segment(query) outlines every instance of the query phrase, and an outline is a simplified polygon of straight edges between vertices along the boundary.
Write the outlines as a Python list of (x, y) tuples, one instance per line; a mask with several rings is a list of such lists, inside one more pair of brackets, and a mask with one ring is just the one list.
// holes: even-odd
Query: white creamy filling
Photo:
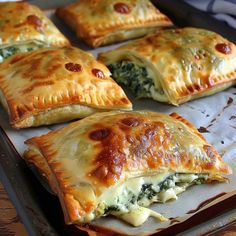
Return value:
[[(178, 174), (171, 179), (168, 179), (169, 173), (163, 173), (154, 176), (142, 177), (134, 178), (130, 179), (124, 183), (115, 188), (108, 189), (105, 193), (100, 196), (101, 202), (98, 208), (98, 214), (111, 214), (133, 225), (134, 226), (138, 226), (142, 224), (151, 216), (161, 221), (167, 220), (165, 217), (158, 213), (144, 207), (148, 206), (154, 202), (165, 202), (172, 199), (176, 200), (178, 194), (185, 191), (188, 186), (192, 185), (194, 180), (198, 179), (198, 174)], [(142, 191), (144, 185), (152, 186), (152, 188), (155, 192), (153, 196), (147, 194), (145, 197), (145, 192)], [(142, 196), (141, 199), (137, 199), (139, 195)], [(164, 189), (163, 188), (162, 183), (165, 183)], [(169, 181), (164, 182), (162, 181), (167, 179)]]
[[(126, 61), (131, 63), (138, 67), (145, 68), (147, 72), (147, 78), (153, 79), (152, 80), (154, 84), (150, 86), (150, 84), (147, 84), (143, 85), (143, 77), (136, 77), (136, 80), (140, 82), (137, 83), (145, 88), (145, 97), (148, 97), (153, 99), (157, 101), (164, 102), (168, 102), (167, 96), (166, 95), (159, 80), (157, 79), (158, 75), (154, 73), (155, 68), (151, 68), (151, 65), (146, 65), (145, 62), (144, 62), (137, 57), (135, 56), (129, 55), (124, 59), (116, 60), (122, 62), (122, 61)], [(127, 78), (120, 77), (119, 79), (123, 81), (124, 84), (126, 84), (126, 81), (125, 81)]]
[(137, 205), (130, 210), (130, 212), (123, 214), (114, 214), (114, 215), (128, 223), (129, 223), (134, 226), (139, 226), (143, 224), (150, 216), (155, 218), (158, 220), (162, 221), (166, 221), (169, 220), (160, 214), (150, 209), (143, 207)]
[(150, 98), (151, 96), (154, 100), (162, 102), (168, 102), (168, 100), (164, 92), (162, 93), (158, 92), (162, 90), (162, 88), (155, 86), (156, 87), (152, 86), (149, 91), (150, 95)]
[[(166, 102), (168, 102), (168, 100), (166, 96), (165, 92), (164, 92), (159, 80), (153, 80), (155, 85), (156, 86), (152, 86), (149, 90), (150, 97), (157, 101)], [(153, 78), (157, 77), (150, 68), (146, 67), (147, 72), (149, 77), (152, 78)]]

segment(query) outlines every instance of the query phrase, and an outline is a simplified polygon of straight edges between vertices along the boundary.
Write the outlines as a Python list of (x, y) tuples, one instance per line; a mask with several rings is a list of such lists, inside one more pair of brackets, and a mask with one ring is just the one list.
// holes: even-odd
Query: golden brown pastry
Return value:
[(63, 128), (38, 137), (34, 137), (26, 141), (28, 148), (24, 155), (25, 160), (39, 169), (46, 177), (51, 187), (58, 196), (64, 212), (66, 223), (74, 223), (78, 224), (85, 223), (109, 214), (114, 215), (135, 226), (142, 225), (150, 215), (162, 221), (167, 220), (164, 216), (147, 208), (152, 202), (165, 202), (170, 199), (177, 199), (177, 194), (185, 191), (188, 186), (215, 181), (226, 181), (221, 175), (231, 173), (230, 167), (225, 163), (217, 152), (190, 123), (175, 113), (169, 116), (157, 113), (144, 111), (124, 112), (114, 111), (110, 112), (98, 113), (84, 119), (70, 124)]
[(132, 90), (138, 98), (145, 97), (149, 97), (161, 102), (170, 103), (174, 105), (178, 105), (187, 101), (216, 93), (236, 84), (236, 46), (231, 42), (216, 33), (207, 30), (194, 28), (184, 28), (178, 29), (164, 30), (152, 35), (139, 40), (133, 41), (125, 45), (105, 53), (99, 54), (99, 60), (106, 64), (112, 73), (112, 77), (118, 82), (124, 84)]
[(49, 48), (39, 49), (35, 51), (16, 54), (3, 62), (0, 66), (0, 101), (9, 115), (11, 125), (16, 128), (22, 128), (46, 124), (50, 124), (84, 117), (98, 111), (117, 109), (124, 109), (128, 110), (132, 109), (132, 105), (121, 88), (110, 77), (110, 73), (106, 66), (100, 63), (90, 54), (79, 49), (70, 47), (72, 48)]
[(0, 5), (0, 62), (12, 55), (18, 52), (24, 52), (34, 50), (42, 47), (46, 47), (50, 45), (55, 46), (69, 46), (70, 44), (68, 40), (63, 36), (55, 26), (43, 13), (39, 8), (26, 2), (2, 2)]
[(89, 46), (95, 47), (120, 41), (139, 37), (155, 31), (159, 27), (173, 26), (172, 25), (171, 21), (157, 9), (152, 4), (149, 0), (81, 0), (64, 7), (62, 7), (57, 9), (57, 15), (61, 18), (76, 32), (77, 36), (83, 39)]

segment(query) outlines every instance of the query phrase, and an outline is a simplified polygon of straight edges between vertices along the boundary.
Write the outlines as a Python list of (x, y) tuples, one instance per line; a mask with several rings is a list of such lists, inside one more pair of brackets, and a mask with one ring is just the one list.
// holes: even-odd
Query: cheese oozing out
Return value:
[(101, 195), (98, 207), (93, 214), (92, 218), (97, 218), (102, 215), (106, 215), (110, 214), (115, 216), (129, 223), (134, 226), (138, 226), (143, 224), (147, 220), (149, 216), (153, 217), (161, 221), (165, 221), (168, 219), (156, 212), (150, 209), (145, 208), (154, 202), (165, 202), (169, 200), (176, 200), (178, 194), (186, 190), (187, 187), (195, 184), (199, 184), (206, 181), (209, 175), (205, 174), (190, 174), (176, 173), (174, 174), (166, 173), (150, 176), (144, 176), (130, 179), (123, 183), (115, 187), (110, 188)]

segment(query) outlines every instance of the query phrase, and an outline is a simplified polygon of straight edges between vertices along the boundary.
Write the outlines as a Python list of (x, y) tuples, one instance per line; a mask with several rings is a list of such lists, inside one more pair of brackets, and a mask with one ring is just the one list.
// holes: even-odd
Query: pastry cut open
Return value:
[(66, 38), (56, 27), (44, 14), (38, 7), (30, 4), (24, 1), (25, 2), (0, 2), (0, 7), (0, 63), (9, 57), (19, 52), (25, 52), (39, 49), (39, 48), (51, 46), (69, 46), (70, 42)]
[(98, 112), (117, 109), (132, 110), (132, 105), (120, 86), (110, 77), (110, 73), (107, 67), (97, 61), (92, 55), (77, 48), (68, 47), (62, 48), (48, 48), (40, 49), (31, 52), (19, 53), (4, 61), (0, 66), (0, 102), (8, 113), (11, 125), (15, 128), (22, 128), (57, 123), (85, 117), (95, 112)]
[(148, 0), (126, 0), (122, 1), (112, 0), (80, 0), (67, 6), (58, 8), (56, 12), (58, 16), (66, 22), (76, 33), (78, 37), (83, 39), (87, 44), (93, 47), (98, 47), (102, 45), (110, 44), (125, 40), (143, 36), (153, 32), (160, 28), (169, 27), (173, 25), (169, 18), (163, 14)]
[(70, 124), (63, 128), (38, 137), (34, 137), (26, 141), (28, 148), (24, 154), (24, 158), (30, 165), (34, 165), (46, 178), (51, 188), (59, 197), (67, 224), (79, 224), (88, 223), (105, 215), (113, 215), (135, 226), (142, 225), (150, 215), (162, 221), (167, 220), (164, 216), (147, 208), (152, 202), (165, 202), (171, 199), (177, 199), (178, 194), (185, 191), (187, 187), (197, 184), (216, 182), (224, 182), (228, 180), (223, 176), (231, 173), (231, 169), (223, 160), (218, 153), (189, 122), (175, 113), (169, 115), (145, 111), (122, 112), (112, 111), (113, 112), (97, 113), (81, 120)]
[(157, 101), (178, 105), (197, 98), (214, 94), (236, 84), (236, 46), (218, 34), (207, 30), (195, 28), (184, 28), (180, 29), (175, 29), (163, 30), (139, 40), (135, 40), (113, 50), (106, 52), (100, 53), (98, 59), (107, 65), (111, 72), (114, 79), (132, 90), (136, 97), (140, 98), (144, 97), (151, 98)]

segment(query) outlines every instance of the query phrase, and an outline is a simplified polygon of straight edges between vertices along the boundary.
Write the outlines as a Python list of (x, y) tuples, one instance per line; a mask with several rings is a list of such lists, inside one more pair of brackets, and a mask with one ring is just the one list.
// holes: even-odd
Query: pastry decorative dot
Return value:
[(35, 27), (35, 29), (39, 30), (40, 29), (42, 28), (42, 22), (40, 18), (35, 15), (28, 15), (27, 18), (27, 22)]
[(97, 78), (104, 79), (105, 77), (104, 73), (100, 70), (95, 68), (93, 69), (92, 70), (93, 75), (97, 77)]
[(122, 121), (121, 121), (124, 125), (132, 127), (135, 127), (139, 125), (140, 123), (140, 121), (136, 118), (131, 117), (127, 118), (122, 119)]
[(91, 132), (89, 136), (90, 138), (97, 141), (102, 140), (109, 136), (111, 132), (108, 128), (102, 128), (104, 129), (99, 129)]
[(128, 4), (122, 3), (116, 3), (114, 6), (115, 11), (122, 14), (127, 14), (131, 12), (131, 10), (130, 6), (126, 5)]
[(66, 69), (72, 72), (81, 72), (82, 70), (82, 66), (81, 65), (76, 63), (73, 63), (69, 62), (71, 63), (66, 63), (65, 66)]
[(220, 43), (216, 45), (215, 48), (216, 50), (224, 54), (230, 54), (231, 53), (231, 49), (230, 45), (229, 45), (225, 43)]

